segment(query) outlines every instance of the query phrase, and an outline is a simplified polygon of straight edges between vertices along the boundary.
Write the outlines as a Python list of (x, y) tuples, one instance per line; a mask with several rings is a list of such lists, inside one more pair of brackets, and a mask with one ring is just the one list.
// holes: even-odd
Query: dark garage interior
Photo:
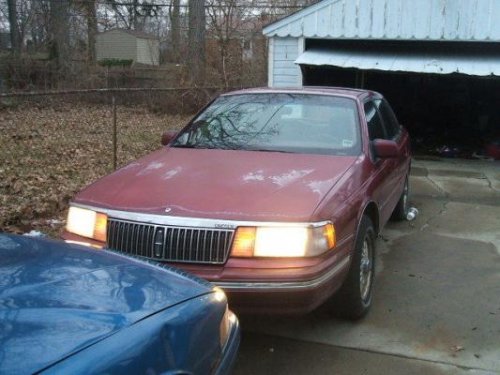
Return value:
[[(447, 74), (435, 74), (397, 71), (365, 70), (327, 66), (301, 65), (304, 86), (334, 86), (357, 87), (375, 90), (383, 94), (392, 105), (400, 122), (411, 132), (414, 154), (469, 158), (499, 158), (498, 153), (500, 149), (500, 76), (480, 76), (457, 73)], [(306, 42), (306, 49), (315, 47), (336, 49), (378, 50), (395, 52), (411, 48), (412, 52), (419, 49), (428, 53), (437, 48), (448, 49), (463, 55), (474, 55), (478, 60), (485, 54), (498, 53), (498, 46), (486, 43), (461, 45), (454, 43), (420, 43), (358, 42), (311, 40)]]

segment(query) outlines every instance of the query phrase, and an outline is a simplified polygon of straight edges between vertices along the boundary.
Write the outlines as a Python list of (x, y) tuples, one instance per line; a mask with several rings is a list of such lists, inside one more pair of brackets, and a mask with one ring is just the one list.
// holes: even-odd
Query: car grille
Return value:
[(140, 256), (162, 261), (175, 262), (216, 264), (222, 264), (226, 262), (229, 253), (234, 230), (225, 230), (167, 226), (150, 224), (146, 224), (114, 219), (109, 219), (107, 231), (107, 248), (125, 253)]

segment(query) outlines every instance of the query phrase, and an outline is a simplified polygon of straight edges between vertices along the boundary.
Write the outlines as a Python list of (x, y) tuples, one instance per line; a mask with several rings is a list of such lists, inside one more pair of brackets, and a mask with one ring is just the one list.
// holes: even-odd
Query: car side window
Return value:
[(384, 129), (382, 120), (378, 111), (376, 104), (372, 101), (371, 101), (364, 104), (364, 109), (368, 128), (369, 136), (370, 140), (379, 139), (387, 139), (386, 134)]
[(379, 108), (385, 127), (387, 133), (388, 139), (394, 139), (399, 135), (400, 131), (400, 126), (394, 113), (392, 109), (388, 103), (384, 100), (377, 102), (380, 102)]

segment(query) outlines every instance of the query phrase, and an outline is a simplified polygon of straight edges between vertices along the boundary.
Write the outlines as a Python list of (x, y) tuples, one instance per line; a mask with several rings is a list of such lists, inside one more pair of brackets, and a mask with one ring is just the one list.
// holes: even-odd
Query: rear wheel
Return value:
[(392, 214), (391, 219), (395, 221), (401, 221), (406, 219), (409, 208), (409, 194), (410, 196), (409, 180), (408, 176), (406, 176), (404, 188), (400, 198)]
[(347, 277), (339, 291), (332, 297), (332, 310), (339, 316), (352, 320), (360, 319), (367, 313), (371, 305), (374, 273), (375, 269), (375, 233), (372, 222), (367, 216), (363, 216), (360, 225), (357, 237), (350, 267)]

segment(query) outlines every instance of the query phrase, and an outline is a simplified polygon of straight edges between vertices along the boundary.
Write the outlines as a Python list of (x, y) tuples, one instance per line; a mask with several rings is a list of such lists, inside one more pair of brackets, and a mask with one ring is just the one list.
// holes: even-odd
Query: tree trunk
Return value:
[(133, 0), (132, 7), (132, 21), (133, 29), (135, 30), (139, 30), (139, 14), (138, 9), (139, 3), (138, 5), (138, 0)]
[(11, 46), (12, 50), (16, 53), (20, 52), (20, 46), (21, 48), (19, 29), (18, 25), (17, 8), (17, 0), (7, 0), (8, 10), (8, 14), (10, 26), (10, 34)]
[(50, 26), (49, 24), (51, 47), (51, 56), (55, 61), (58, 72), (63, 79), (65, 77), (69, 69), (70, 58), (69, 37), (69, 0), (50, 0)]
[(178, 63), (180, 60), (180, 0), (173, 0), (171, 10), (170, 16), (171, 24), (171, 41), (172, 61)]
[(204, 0), (189, 0), (189, 19), (188, 42), (188, 66), (191, 80), (197, 85), (203, 85), (205, 80), (205, 7)]
[(96, 0), (87, 0), (86, 7), (87, 5), (87, 24), (88, 46), (88, 51), (87, 58), (89, 64), (94, 64), (96, 60), (95, 49), (96, 38), (97, 30)]

